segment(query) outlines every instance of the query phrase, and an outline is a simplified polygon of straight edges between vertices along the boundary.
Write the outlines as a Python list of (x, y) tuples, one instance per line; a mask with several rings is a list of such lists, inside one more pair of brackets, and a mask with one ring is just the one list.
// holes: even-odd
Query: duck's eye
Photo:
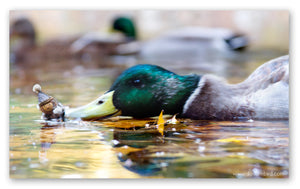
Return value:
[(105, 102), (103, 100), (99, 100), (98, 103), (99, 104), (103, 104)]
[(136, 79), (132, 80), (132, 85), (136, 87), (142, 87), (143, 85), (143, 84), (140, 79)]

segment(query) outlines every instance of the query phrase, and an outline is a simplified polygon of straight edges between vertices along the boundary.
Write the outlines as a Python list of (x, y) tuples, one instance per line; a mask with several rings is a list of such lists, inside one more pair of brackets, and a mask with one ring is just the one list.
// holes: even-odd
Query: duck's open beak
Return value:
[(83, 120), (95, 120), (106, 117), (111, 116), (120, 115), (121, 111), (120, 111), (114, 107), (112, 99), (114, 91), (111, 91), (99, 97), (99, 98), (88, 104), (77, 108), (66, 110), (66, 115), (64, 116), (71, 118), (80, 118)]

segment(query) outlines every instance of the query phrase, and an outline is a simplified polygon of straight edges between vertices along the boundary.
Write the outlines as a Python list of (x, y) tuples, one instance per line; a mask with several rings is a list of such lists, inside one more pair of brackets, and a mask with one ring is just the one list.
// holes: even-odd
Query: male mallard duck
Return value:
[(89, 104), (66, 112), (66, 117), (76, 117), (88, 120), (92, 120), (114, 115), (132, 116), (138, 118), (156, 116), (163, 110), (167, 114), (179, 114), (179, 116), (193, 119), (220, 120), (231, 120), (244, 118), (251, 119), (288, 119), (289, 113), (289, 56), (287, 55), (272, 60), (262, 65), (256, 70), (244, 81), (238, 84), (228, 84), (221, 79), (211, 75), (189, 75), (181, 76), (167, 70), (158, 66), (150, 65), (137, 65), (126, 70), (118, 77), (109, 90), (105, 94)]
[(136, 40), (137, 36), (135, 24), (132, 19), (128, 17), (118, 16), (113, 19), (111, 26), (111, 28), (114, 33), (108, 33), (90, 32), (82, 36), (72, 43), (70, 47), (71, 51), (76, 54), (90, 54), (95, 53), (107, 55), (114, 55), (119, 54), (117, 49), (119, 45), (124, 44)]

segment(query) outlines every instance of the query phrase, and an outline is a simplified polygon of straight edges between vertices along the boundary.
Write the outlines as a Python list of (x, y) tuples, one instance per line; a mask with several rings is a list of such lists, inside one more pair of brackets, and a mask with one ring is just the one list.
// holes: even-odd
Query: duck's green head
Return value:
[(119, 112), (121, 115), (128, 116), (132, 116), (137, 118), (158, 116), (162, 109), (167, 114), (172, 114), (181, 113), (185, 103), (189, 97), (196, 88), (201, 77), (197, 75), (191, 75), (181, 76), (157, 66), (151, 65), (137, 65), (125, 71), (118, 77), (109, 90), (109, 91), (99, 98), (86, 106), (80, 107), (71, 112), (66, 116), (73, 117), (79, 117), (83, 119), (97, 119), (112, 115), (114, 115)]
[(118, 31), (122, 33), (127, 37), (132, 40), (136, 40), (137, 36), (135, 24), (131, 18), (127, 17), (118, 17), (114, 19), (112, 25), (112, 29)]

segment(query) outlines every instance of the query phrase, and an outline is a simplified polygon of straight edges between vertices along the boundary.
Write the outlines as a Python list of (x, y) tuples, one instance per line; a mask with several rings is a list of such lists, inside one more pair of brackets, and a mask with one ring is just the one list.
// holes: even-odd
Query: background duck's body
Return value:
[(83, 119), (96, 119), (121, 112), (123, 116), (144, 117), (158, 116), (161, 110), (166, 114), (180, 114), (178, 116), (195, 119), (218, 120), (251, 119), (288, 119), (289, 113), (289, 56), (284, 56), (265, 63), (250, 75), (244, 82), (237, 84), (228, 84), (215, 76), (209, 75), (197, 76), (199, 75), (191, 75), (181, 76), (157, 66), (151, 65), (137, 65), (123, 72), (114, 83), (108, 92), (91, 103), (87, 105), (70, 111), (66, 115), (70, 117), (79, 117)]
[(82, 56), (82, 57), (86, 56), (117, 55), (121, 53), (117, 50), (119, 46), (125, 44), (129, 42), (123, 35), (119, 33), (111, 34), (99, 33), (93, 32), (91, 32), (84, 35), (75, 41), (71, 44), (70, 45), (70, 49), (73, 54)]
[(232, 31), (228, 29), (222, 28), (189, 27), (178, 29), (167, 32), (156, 38), (148, 41), (144, 43), (140, 51), (140, 56), (144, 58), (152, 60), (160, 59), (166, 60), (183, 59), (187, 59), (208, 60), (213, 57), (221, 53), (228, 53), (231, 51), (240, 51), (244, 49), (248, 44), (246, 37)]

